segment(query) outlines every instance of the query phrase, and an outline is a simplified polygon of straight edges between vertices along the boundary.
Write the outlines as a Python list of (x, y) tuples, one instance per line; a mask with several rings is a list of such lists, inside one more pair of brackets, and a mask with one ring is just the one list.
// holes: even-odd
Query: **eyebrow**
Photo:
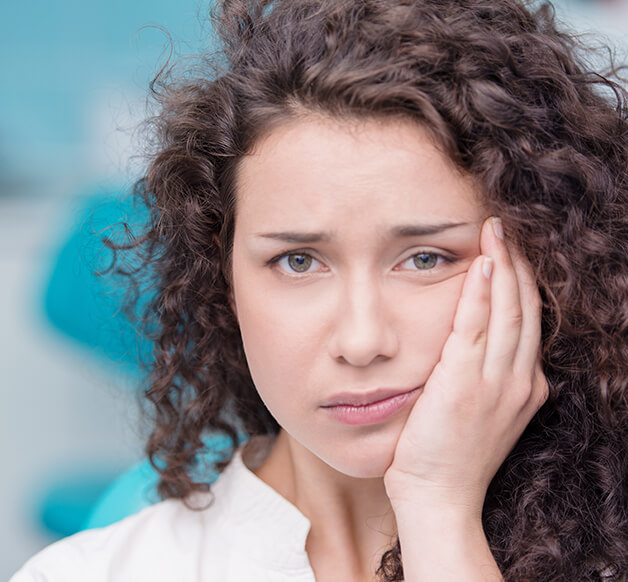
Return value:
[[(394, 227), (389, 231), (391, 238), (402, 238), (407, 237), (431, 235), (455, 228), (471, 224), (467, 222), (459, 222), (457, 223), (417, 224), (412, 224), (402, 225)], [(257, 236), (289, 243), (304, 244), (310, 243), (327, 242), (333, 239), (331, 233), (321, 232), (305, 232), (283, 231), (281, 232), (260, 233), (255, 236)]]
[(408, 225), (403, 225), (393, 228), (391, 231), (392, 236), (398, 238), (416, 236), (420, 236), (436, 234), (444, 231), (463, 226), (467, 226), (471, 223), (465, 222), (449, 222), (447, 223)]

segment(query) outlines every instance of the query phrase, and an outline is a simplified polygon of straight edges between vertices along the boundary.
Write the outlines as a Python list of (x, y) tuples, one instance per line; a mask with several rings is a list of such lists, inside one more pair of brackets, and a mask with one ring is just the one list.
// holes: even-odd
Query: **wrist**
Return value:
[(395, 517), (399, 536), (403, 537), (404, 532), (411, 530), (416, 534), (422, 533), (430, 538), (440, 532), (447, 537), (449, 544), (455, 540), (462, 544), (473, 538), (484, 538), (484, 533), (481, 510), (466, 504), (443, 504), (429, 499), (422, 499), (411, 502), (406, 501), (393, 503), (392, 507)]
[(438, 571), (438, 579), (444, 582), (458, 582), (462, 579), (466, 582), (503, 582), (501, 574), (489, 547), (483, 527), (480, 514), (449, 505), (445, 506), (415, 505), (404, 503), (394, 508), (406, 582), (416, 582), (434, 579), (434, 573)]
[(421, 515), (439, 514), (454, 520), (480, 520), (485, 497), (485, 489), (477, 487), (449, 486), (433, 483), (427, 483), (408, 477), (396, 475), (391, 477), (387, 474), (384, 480), (386, 491), (395, 513)]

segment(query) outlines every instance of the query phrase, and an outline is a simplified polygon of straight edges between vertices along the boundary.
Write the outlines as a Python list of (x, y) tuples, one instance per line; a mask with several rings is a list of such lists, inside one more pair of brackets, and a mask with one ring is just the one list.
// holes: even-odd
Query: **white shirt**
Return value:
[(170, 499), (147, 508), (108, 527), (82, 532), (51, 545), (32, 558), (11, 578), (10, 582), (205, 582), (282, 581), (316, 582), (304, 547), (311, 523), (298, 509), (261, 480), (245, 466), (239, 451), (211, 488), (211, 493), (195, 496), (195, 506), (210, 506), (200, 512), (189, 509), (179, 500)]

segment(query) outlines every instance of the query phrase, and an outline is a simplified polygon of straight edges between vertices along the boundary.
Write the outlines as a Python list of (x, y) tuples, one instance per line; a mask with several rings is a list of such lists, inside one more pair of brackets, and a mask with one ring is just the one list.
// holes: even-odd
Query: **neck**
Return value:
[[(361, 479), (350, 477), (335, 470), (284, 432), (281, 431), (267, 457), (254, 473), (294, 505), (310, 520), (311, 526), (306, 548), (317, 580), (335, 579), (352, 580), (372, 580), (378, 567), (383, 553), (391, 546), (396, 530), (394, 515), (384, 487), (383, 478)], [(338, 568), (343, 568), (344, 575), (340, 575)]]

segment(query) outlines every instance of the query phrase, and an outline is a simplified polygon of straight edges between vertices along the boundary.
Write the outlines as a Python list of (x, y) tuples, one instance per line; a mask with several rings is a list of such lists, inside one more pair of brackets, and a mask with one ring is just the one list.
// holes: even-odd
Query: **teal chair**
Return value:
[[(124, 238), (124, 224), (128, 224), (132, 229), (140, 229), (147, 216), (147, 210), (136, 204), (125, 195), (96, 192), (86, 197), (84, 206), (56, 258), (43, 296), (43, 308), (45, 317), (57, 330), (76, 343), (79, 348), (89, 348), (90, 353), (100, 357), (126, 373), (139, 378), (142, 371), (141, 362), (150, 360), (151, 345), (138, 331), (137, 326), (128, 319), (122, 308), (129, 279), (115, 273), (111, 268), (114, 252), (104, 246), (102, 239), (108, 238), (122, 242)], [(138, 313), (145, 306), (150, 297), (145, 295), (138, 303)], [(129, 259), (131, 269), (137, 260)]]
[[(123, 303), (128, 281), (110, 269), (114, 253), (103, 245), (102, 238), (122, 239), (125, 223), (133, 227), (141, 226), (147, 215), (147, 210), (136, 204), (119, 190), (112, 193), (97, 191), (85, 197), (84, 205), (54, 260), (42, 299), (44, 316), (53, 327), (76, 345), (77, 349), (85, 349), (120, 373), (140, 381), (143, 370), (141, 362), (150, 360), (151, 346), (138, 332), (136, 327), (126, 316), (121, 307)], [(75, 467), (65, 467), (55, 475), (42, 475), (43, 491), (35, 502), (38, 522), (56, 538), (67, 536), (83, 528), (96, 502), (110, 490), (112, 481), (117, 482), (117, 471), (98, 465), (98, 461), (86, 468), (83, 458)], [(147, 470), (136, 474), (150, 481), (151, 474)], [(138, 305), (140, 309), (150, 297), (142, 297)]]

